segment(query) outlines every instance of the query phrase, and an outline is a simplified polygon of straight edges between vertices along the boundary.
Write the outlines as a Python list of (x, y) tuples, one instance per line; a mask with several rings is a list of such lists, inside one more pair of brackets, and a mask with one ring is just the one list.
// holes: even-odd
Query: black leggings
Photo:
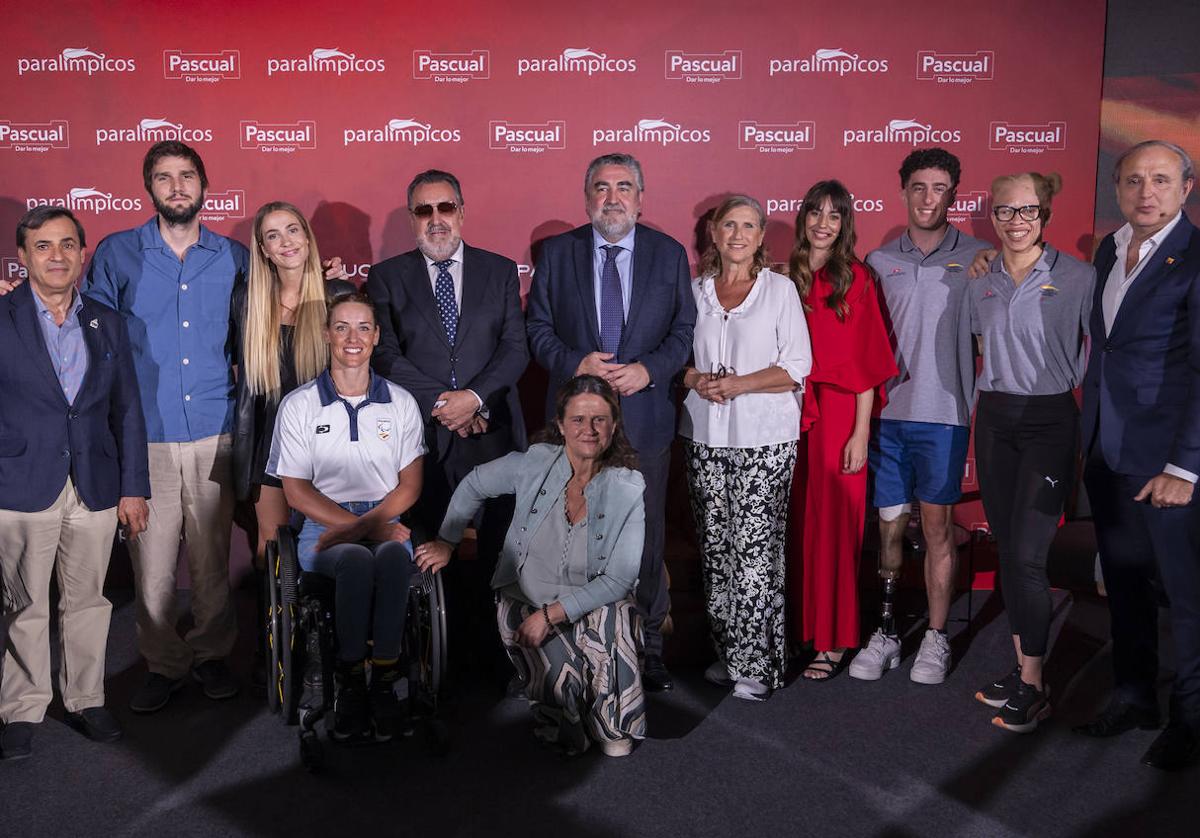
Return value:
[(1033, 657), (1045, 656), (1052, 608), (1046, 569), (1048, 555), (1074, 475), (1078, 440), (1078, 410), (1072, 393), (1028, 397), (984, 390), (980, 395), (976, 421), (975, 451), (981, 495), (988, 521), (998, 545), (1001, 587), (1012, 633), (1019, 636), (1022, 654)]

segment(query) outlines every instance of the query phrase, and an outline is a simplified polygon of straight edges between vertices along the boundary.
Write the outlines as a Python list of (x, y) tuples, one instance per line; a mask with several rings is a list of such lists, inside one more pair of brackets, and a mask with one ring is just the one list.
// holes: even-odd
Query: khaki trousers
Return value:
[[(174, 679), (182, 678), (195, 665), (211, 659), (224, 659), (232, 650), (236, 636), (236, 620), (229, 587), (229, 550), (234, 500), (231, 463), (231, 437), (227, 434), (184, 443), (149, 443), (148, 452), (151, 493), (148, 529), (129, 544), (137, 592), (137, 623), (139, 651), (147, 661), (149, 671)], [(195, 626), (181, 639), (176, 627), (176, 580), (181, 537), (185, 543), (192, 586), (191, 610)]]
[(117, 522), (116, 507), (94, 512), (83, 505), (69, 476), (56, 502), (44, 511), (29, 513), (0, 510), (0, 570), (5, 588), (22, 606), (6, 614), (7, 635), (0, 695), (0, 721), (41, 723), (52, 697), (49, 636), (50, 580), (55, 573), (59, 587), (60, 651), (59, 685), (66, 711), (73, 712), (104, 705), (104, 670), (111, 604), (102, 594)]

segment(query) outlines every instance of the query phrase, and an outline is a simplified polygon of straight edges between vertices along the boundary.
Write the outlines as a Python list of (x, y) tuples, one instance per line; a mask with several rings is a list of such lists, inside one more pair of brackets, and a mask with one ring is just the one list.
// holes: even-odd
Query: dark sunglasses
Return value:
[(436, 209), (439, 214), (444, 215), (451, 215), (457, 212), (459, 208), (458, 203), (451, 201), (443, 201), (436, 204), (420, 204), (410, 209), (410, 213), (419, 218), (427, 218), (431, 217)]

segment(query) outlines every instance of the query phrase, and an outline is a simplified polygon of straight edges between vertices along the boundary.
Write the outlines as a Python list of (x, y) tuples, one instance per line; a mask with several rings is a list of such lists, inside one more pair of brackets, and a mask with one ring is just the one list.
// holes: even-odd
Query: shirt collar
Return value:
[[(64, 325), (67, 320), (77, 320), (83, 304), (81, 295), (76, 290), (72, 290), (73, 298), (64, 321)], [(32, 293), (36, 308), (39, 318), (44, 317), (50, 313), (48, 308), (37, 293)]]
[[(923, 254), (926, 256), (943, 249), (947, 249), (953, 251), (957, 246), (960, 233), (953, 224), (949, 224), (941, 242), (928, 254)], [(899, 241), (899, 249), (903, 252), (910, 252), (918, 249), (912, 241), (906, 228), (902, 234)]]
[[(360, 405), (368, 403), (390, 403), (392, 399), (386, 380), (370, 371), (366, 401)], [(335, 401), (341, 401), (328, 368), (317, 377), (317, 388), (321, 403), (323, 407), (331, 404)]]
[(614, 244), (622, 248), (627, 252), (632, 252), (634, 248), (636, 229), (636, 224), (625, 237), (614, 243), (608, 241), (592, 227), (593, 241), (593, 247), (594, 251), (598, 251), (601, 247)]
[[(1143, 242), (1142, 246), (1150, 245), (1156, 247), (1166, 239), (1182, 219), (1183, 213), (1182, 208), (1172, 220), (1161, 229)], [(1114, 242), (1118, 247), (1127, 248), (1132, 240), (1133, 234), (1132, 225), (1128, 222), (1114, 233)]]
[[(465, 247), (464, 243), (460, 238), (460, 242), (455, 252), (449, 257), (449, 261), (462, 264), (464, 257), (464, 251)], [(420, 251), (428, 268), (432, 269), (436, 267), (435, 260), (432, 259), (422, 251)]]
[[(1035, 271), (1050, 272), (1058, 260), (1059, 252), (1048, 243), (1043, 242), (1043, 252), (1031, 270), (1031, 274)], [(1003, 265), (1002, 253), (992, 260), (989, 269), (991, 273), (1001, 273), (1009, 275)]]
[[(141, 250), (154, 249), (169, 250), (159, 228), (159, 216), (155, 215), (139, 228), (139, 245)], [(220, 249), (220, 236), (201, 224), (199, 230), (199, 237), (197, 245), (207, 250), (216, 251)]]

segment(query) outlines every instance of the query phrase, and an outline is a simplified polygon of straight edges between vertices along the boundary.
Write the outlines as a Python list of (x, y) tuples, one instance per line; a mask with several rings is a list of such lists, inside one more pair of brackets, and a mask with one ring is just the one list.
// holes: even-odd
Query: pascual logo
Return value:
[(19, 259), (15, 257), (6, 256), (0, 258), (0, 279), (11, 282), (16, 281), (22, 281), (28, 278), (27, 270), (20, 264)]
[[(782, 198), (768, 198), (766, 202), (766, 212), (768, 216), (782, 213), (793, 217), (803, 209), (803, 197), (784, 197)], [(866, 198), (852, 195), (852, 207), (855, 213), (882, 213), (884, 209), (884, 202), (882, 198)]]
[(522, 124), (503, 121), (492, 121), (489, 125), (489, 148), (507, 150), (518, 153), (541, 153), (547, 150), (565, 150), (565, 120), (552, 120), (544, 123), (532, 124)]
[(916, 79), (921, 80), (929, 80), (944, 83), (968, 84), (978, 80), (992, 80), (994, 76), (994, 67), (995, 55), (993, 51), (980, 51), (973, 53), (943, 53), (932, 51), (918, 51), (917, 56), (917, 64)]
[(457, 143), (461, 141), (461, 133), (459, 129), (438, 128), (430, 124), (407, 118), (395, 118), (388, 121), (383, 128), (374, 128), (360, 129), (348, 128), (343, 130), (343, 141), (345, 146), (361, 143), (401, 143), (415, 146), (427, 143)]
[(1048, 150), (1060, 151), (1065, 149), (1065, 122), (1052, 122), (1040, 124), (1015, 124), (1007, 122), (991, 122), (989, 134), (989, 149), (994, 150), (1006, 150), (1012, 153), (1026, 153), (1039, 154)]
[(769, 76), (784, 73), (831, 74), (842, 76), (849, 74), (881, 74), (889, 71), (889, 62), (887, 58), (866, 57), (840, 49), (816, 49), (811, 56), (792, 58), (772, 58), (769, 62)]
[(464, 83), (471, 80), (490, 78), (490, 50), (475, 50), (463, 53), (437, 53), (426, 50), (413, 50), (413, 78), (445, 83)]
[(986, 191), (974, 191), (965, 193), (959, 192), (954, 203), (947, 210), (947, 217), (951, 222), (959, 223), (969, 220), (977, 220), (986, 219), (988, 214), (988, 202), (989, 196)]
[(267, 58), (267, 75), (271, 76), (277, 73), (330, 73), (340, 76), (350, 73), (383, 73), (386, 69), (384, 58), (360, 58), (354, 53), (349, 53), (336, 48), (315, 48), (309, 55), (299, 58)]
[(843, 147), (858, 144), (899, 144), (913, 146), (961, 142), (961, 130), (940, 128), (911, 119), (896, 119), (890, 121), (881, 129), (843, 129)]
[(813, 150), (815, 146), (815, 121), (799, 121), (791, 123), (762, 123), (755, 121), (741, 121), (738, 127), (738, 148), (744, 150), (754, 150), (765, 153), (791, 153), (797, 150)]
[(603, 144), (630, 143), (647, 143), (665, 146), (675, 144), (707, 143), (711, 141), (711, 133), (709, 129), (688, 128), (662, 119), (642, 119), (632, 128), (623, 128), (613, 129), (599, 128), (592, 130), (592, 146)]
[(8, 149), (20, 152), (44, 152), (54, 149), (69, 149), (69, 123), (65, 120), (54, 120), (44, 123), (16, 123), (0, 119), (0, 149)]
[(316, 122), (311, 120), (304, 120), (293, 123), (264, 123), (252, 120), (242, 120), (239, 127), (239, 140), (241, 149), (251, 149), (267, 152), (291, 153), (298, 150), (310, 150), (316, 148)]
[(95, 130), (96, 144), (127, 142), (143, 145), (166, 141), (177, 141), (186, 143), (213, 142), (213, 133), (211, 129), (186, 127), (181, 123), (172, 122), (166, 119), (152, 118), (143, 118), (135, 127), (119, 128), (99, 128)]
[(612, 58), (606, 53), (599, 53), (587, 48), (565, 48), (561, 54), (550, 58), (519, 58), (517, 64), (518, 77), (528, 73), (581, 73), (589, 76), (599, 73), (631, 73), (637, 70), (636, 58)]
[(665, 55), (665, 79), (685, 80), (690, 83), (717, 83), (729, 79), (735, 80), (742, 78), (743, 53), (739, 50), (727, 50), (720, 53), (690, 53), (677, 50), (666, 50)]
[(136, 72), (136, 63), (132, 57), (111, 57), (104, 53), (95, 51), (86, 48), (66, 48), (58, 55), (48, 58), (17, 58), (18, 75), (34, 72), (58, 72), (85, 73), (90, 76), (97, 73), (108, 72)]
[(133, 211), (141, 211), (143, 204), (141, 197), (116, 196), (91, 187), (76, 187), (70, 189), (65, 196), (45, 197), (26, 197), (26, 208), (31, 210), (35, 207), (45, 205), (61, 207), (74, 211), (83, 211), (95, 213)]
[(222, 192), (207, 193), (200, 214), (201, 221), (217, 222), (229, 219), (245, 219), (245, 191), (240, 189), (230, 189)]
[(240, 50), (228, 50), (212, 53), (193, 53), (176, 50), (163, 50), (164, 79), (183, 80), (189, 82), (214, 83), (224, 79), (241, 79), (241, 67)]

